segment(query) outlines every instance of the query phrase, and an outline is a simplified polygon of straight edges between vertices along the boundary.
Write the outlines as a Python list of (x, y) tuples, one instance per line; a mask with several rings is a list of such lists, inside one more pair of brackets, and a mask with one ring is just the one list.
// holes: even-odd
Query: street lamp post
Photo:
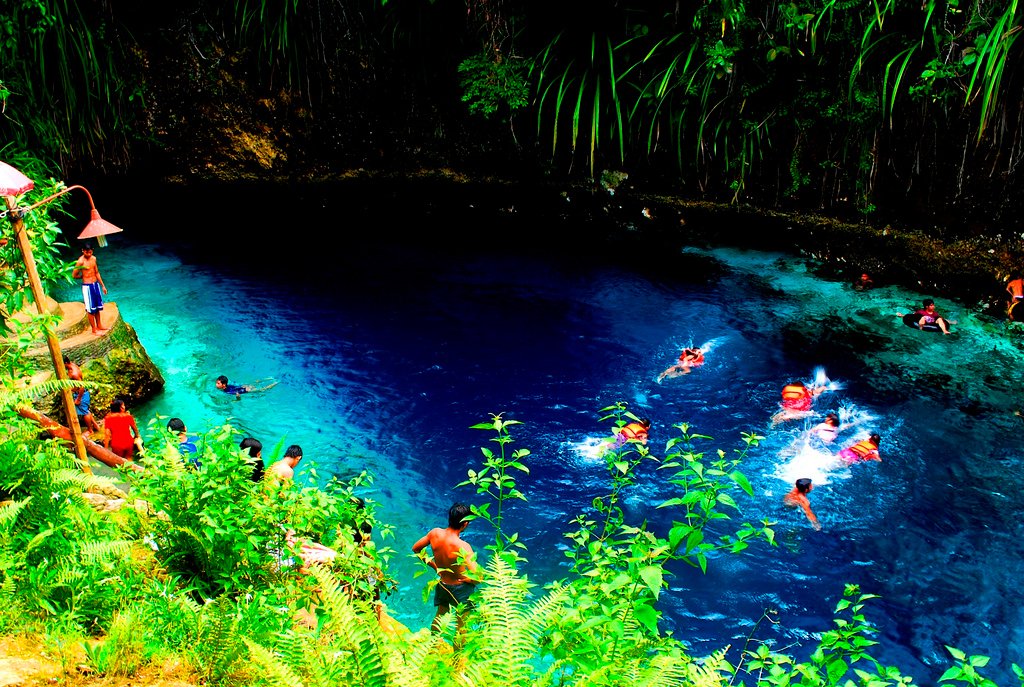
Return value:
[[(0, 162), (0, 193), (4, 198), (8, 209), (7, 213), (26, 269), (26, 273), (37, 310), (40, 315), (46, 315), (45, 297), (31, 245), (22, 217), (23, 213), (45, 204), (74, 189), (85, 191), (92, 206), (92, 219), (78, 238), (98, 237), (99, 245), (105, 245), (104, 235), (122, 230), (100, 218), (88, 191), (80, 186), (69, 187), (26, 208), (18, 208), (15, 197), (34, 188), (34, 183), (20, 172), (6, 163)], [(91, 472), (71, 389), (68, 385), (64, 385), (60, 391), (76, 457), (83, 470), (87, 473)], [(44, 325), (44, 331), (56, 378), (69, 381), (59, 340), (49, 325)]]

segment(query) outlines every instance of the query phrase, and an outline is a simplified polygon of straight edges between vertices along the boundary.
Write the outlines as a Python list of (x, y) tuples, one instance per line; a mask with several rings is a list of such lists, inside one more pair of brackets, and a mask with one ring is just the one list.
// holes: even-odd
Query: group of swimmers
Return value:
[[(808, 418), (814, 414), (813, 406), (816, 398), (829, 389), (829, 382), (821, 369), (815, 382), (809, 386), (800, 380), (787, 383), (781, 390), (780, 408), (772, 417), (772, 426), (791, 420)], [(847, 466), (867, 461), (881, 461), (879, 450), (881, 436), (873, 431), (867, 438), (856, 441), (841, 449), (835, 457)], [(808, 495), (813, 487), (811, 478), (796, 479), (793, 489), (782, 498), (785, 506), (800, 507), (816, 530), (821, 530), (821, 525), (810, 506)], [(683, 348), (677, 362), (662, 372), (658, 378), (659, 382), (667, 377), (675, 377), (685, 374), (705, 363), (705, 352), (702, 348)], [(619, 429), (615, 443), (616, 449), (632, 439), (647, 444), (651, 423), (647, 418), (638, 418)], [(838, 436), (840, 429), (840, 418), (835, 412), (828, 412), (822, 422), (809, 429), (808, 435), (830, 445)], [(934, 314), (934, 303), (926, 299), (923, 311)], [(865, 273), (860, 281), (861, 288), (870, 288), (870, 279)]]
[[(772, 418), (772, 425), (789, 420), (809, 417), (813, 412), (813, 403), (815, 398), (828, 389), (827, 381), (823, 377), (810, 387), (799, 381), (792, 382), (783, 387), (780, 409)], [(879, 450), (881, 436), (873, 431), (868, 438), (857, 441), (841, 449), (836, 456), (841, 462), (850, 465), (865, 461), (881, 461)], [(815, 530), (821, 530), (821, 525), (810, 506), (808, 495), (813, 487), (811, 478), (800, 478), (795, 481), (794, 488), (782, 498), (785, 506), (802, 508)], [(828, 412), (823, 421), (809, 430), (809, 435), (827, 444), (831, 444), (837, 438), (840, 428), (840, 420), (836, 413)]]

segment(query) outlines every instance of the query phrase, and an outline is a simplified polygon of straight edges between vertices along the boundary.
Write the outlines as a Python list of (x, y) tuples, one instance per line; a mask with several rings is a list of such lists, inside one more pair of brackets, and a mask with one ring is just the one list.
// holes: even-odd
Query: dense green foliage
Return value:
[(402, 0), (310, 3), (302, 0), (238, 0), (232, 3), (186, 2), (145, 14), (92, 0), (13, 0), (0, 15), (0, 98), (6, 105), (0, 138), (64, 161), (126, 161), (133, 142), (156, 140), (176, 146), (175, 128), (187, 137), (198, 114), (232, 111), (247, 117), (258, 103), (286, 139), (305, 144), (288, 156), (289, 164), (310, 164), (318, 154), (358, 160), (400, 146), (411, 155), (433, 148), (459, 156), (474, 146), (505, 151), (517, 145), (522, 160), (541, 161), (553, 172), (597, 177), (610, 167), (691, 193), (761, 204), (859, 210), (938, 206), (961, 207), (964, 218), (979, 205), (996, 221), (1014, 210), (1024, 188), (1021, 181), (1024, 23), (1018, 0), (964, 3), (959, 0), (817, 0), (749, 3), (721, 0), (706, 3), (573, 1), (551, 5), (512, 0), (474, 0), (465, 4)]

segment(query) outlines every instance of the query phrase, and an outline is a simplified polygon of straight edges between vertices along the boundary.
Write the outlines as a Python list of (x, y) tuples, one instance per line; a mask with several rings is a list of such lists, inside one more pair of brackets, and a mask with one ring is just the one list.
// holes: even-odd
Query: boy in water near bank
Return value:
[(800, 507), (804, 512), (816, 531), (821, 531), (821, 526), (816, 516), (810, 506), (808, 495), (813, 488), (812, 480), (808, 478), (801, 478), (796, 480), (794, 488), (782, 498), (785, 506), (790, 507)]
[(227, 376), (221, 375), (216, 378), (215, 383), (216, 388), (239, 399), (242, 394), (260, 392), (265, 391), (277, 385), (277, 381), (261, 387), (256, 387), (252, 385), (238, 385), (230, 384)]
[(433, 555), (430, 560), (420, 556), (428, 566), (438, 571), (439, 582), (435, 590), (434, 603), (437, 609), (432, 625), (432, 632), (438, 632), (442, 617), (450, 611), (452, 606), (459, 606), (456, 631), (455, 648), (459, 649), (461, 632), (466, 614), (472, 603), (470, 597), (479, 581), (475, 574), (478, 569), (472, 547), (460, 537), (470, 521), (465, 519), (471, 514), (470, 507), (456, 502), (449, 510), (447, 528), (433, 528), (412, 546), (412, 551), (417, 555), (429, 546)]
[(82, 286), (83, 298), (92, 332), (97, 337), (109, 331), (102, 326), (101, 318), (103, 307), (103, 296), (108, 292), (100, 274), (96, 258), (93, 254), (93, 248), (89, 245), (82, 247), (82, 255), (76, 262), (72, 272), (73, 278), (82, 280)]

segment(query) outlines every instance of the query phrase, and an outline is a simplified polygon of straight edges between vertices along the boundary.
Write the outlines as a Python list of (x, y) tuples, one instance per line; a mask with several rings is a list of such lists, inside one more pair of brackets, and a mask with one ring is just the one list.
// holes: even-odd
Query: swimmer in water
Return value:
[(840, 422), (836, 413), (830, 412), (825, 417), (824, 421), (814, 427), (810, 431), (810, 435), (816, 437), (826, 443), (830, 443), (834, 441), (839, 432)]
[(807, 387), (803, 382), (798, 381), (787, 384), (781, 391), (782, 398), (780, 404), (781, 408), (772, 418), (772, 424), (774, 425), (784, 421), (806, 417), (811, 412), (813, 400), (828, 388), (827, 383), (823, 384), (816, 383), (811, 387)]
[(858, 442), (841, 450), (838, 455), (840, 459), (849, 464), (871, 460), (876, 461), (881, 461), (879, 452), (880, 436), (876, 433), (872, 433), (869, 438)]
[(703, 365), (705, 359), (704, 352), (701, 348), (684, 348), (679, 357), (678, 362), (665, 370), (658, 376), (657, 381), (660, 382), (667, 377), (676, 377), (687, 374), (695, 367)]
[(808, 495), (813, 488), (812, 480), (808, 478), (800, 478), (795, 481), (795, 485), (793, 489), (783, 497), (783, 504), (788, 507), (800, 507), (804, 512), (816, 531), (821, 531), (821, 526), (816, 516), (810, 506)]

